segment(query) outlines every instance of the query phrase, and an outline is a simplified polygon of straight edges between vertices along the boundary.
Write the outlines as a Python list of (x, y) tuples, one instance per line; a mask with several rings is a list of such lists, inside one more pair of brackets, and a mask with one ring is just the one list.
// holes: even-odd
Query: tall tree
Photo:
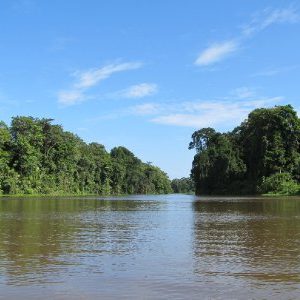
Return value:
[(237, 137), (238, 143), (242, 148), (242, 157), (247, 167), (247, 174), (249, 179), (258, 184), (262, 177), (266, 177), (278, 172), (287, 172), (296, 175), (299, 162), (300, 128), (299, 120), (296, 113), (290, 105), (285, 106), (277, 106), (273, 108), (268, 108), (257, 109), (250, 113), (248, 117), (234, 132)]
[(63, 130), (62, 126), (52, 124), (53, 119), (41, 119), (30, 117), (14, 117), (10, 127), (0, 121), (0, 193), (10, 194), (23, 193), (44, 193), (59, 194), (63, 193), (74, 194), (100, 194), (104, 195), (125, 193), (129, 194), (146, 192), (161, 193), (170, 191), (170, 182), (166, 174), (156, 167), (145, 164), (130, 151), (124, 147), (116, 147), (108, 154), (104, 146), (96, 143), (87, 144), (75, 134)]
[(289, 105), (284, 106), (276, 106), (272, 108), (266, 108), (256, 109), (250, 113), (247, 119), (239, 126), (229, 133), (220, 133), (211, 128), (204, 128), (193, 133), (189, 149), (196, 149), (196, 154), (194, 158), (191, 174), (195, 184), (197, 194), (204, 193), (212, 194), (217, 193), (253, 193), (257, 192), (264, 179), (274, 174), (283, 172), (290, 174), (295, 179), (299, 181), (300, 177), (300, 123), (296, 111)]

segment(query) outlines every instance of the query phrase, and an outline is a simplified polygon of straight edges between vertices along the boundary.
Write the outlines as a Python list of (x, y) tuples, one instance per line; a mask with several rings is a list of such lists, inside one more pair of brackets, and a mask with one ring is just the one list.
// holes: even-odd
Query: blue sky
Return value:
[(243, 120), (252, 109), (290, 103), (298, 110), (300, 106), (299, 88), (300, 68), (300, 1), (234, 1), (124, 0), (99, 1), (95, 0), (38, 1), (34, 0), (1, 0), (0, 6), (0, 119), (10, 124), (11, 116), (22, 115), (53, 118), (67, 130), (74, 132), (88, 142), (94, 141), (104, 144), (108, 150), (117, 145), (122, 145), (128, 148), (144, 161), (150, 161), (168, 173), (171, 178), (188, 176), (194, 153), (187, 149), (190, 138), (194, 130), (210, 126), (222, 131), (231, 130)]

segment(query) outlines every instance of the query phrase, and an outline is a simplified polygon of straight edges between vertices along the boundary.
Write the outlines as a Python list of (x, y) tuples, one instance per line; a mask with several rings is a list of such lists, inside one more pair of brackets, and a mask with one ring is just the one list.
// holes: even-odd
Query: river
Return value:
[(136, 196), (105, 198), (16, 198), (0, 199), (0, 299), (167, 299), (295, 299), (300, 297), (300, 198), (214, 197), (197, 197), (186, 195), (160, 195), (158, 196)]

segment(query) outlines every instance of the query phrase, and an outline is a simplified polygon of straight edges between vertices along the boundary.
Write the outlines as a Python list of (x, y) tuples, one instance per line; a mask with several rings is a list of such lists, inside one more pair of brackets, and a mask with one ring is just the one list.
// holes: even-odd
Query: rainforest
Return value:
[(235, 195), (248, 194), (279, 194), (292, 195), (299, 194), (300, 188), (300, 122), (296, 112), (291, 105), (286, 105), (269, 108), (261, 108), (253, 110), (245, 121), (230, 132), (224, 133), (218, 132), (212, 128), (203, 128), (194, 132), (188, 148), (196, 150), (192, 166), (191, 175), (194, 182), (197, 195), (204, 194), (216, 195), (229, 194)]
[(170, 180), (166, 173), (150, 163), (144, 163), (129, 150), (121, 146), (113, 148), (109, 153), (102, 144), (94, 143), (86, 143), (80, 137), (63, 129), (61, 125), (54, 124), (52, 119), (37, 118), (20, 116), (13, 117), (10, 126), (0, 122), (0, 194), (48, 194), (52, 195), (77, 194), (81, 195), (88, 194), (106, 195), (139, 194), (190, 193), (215, 195), (276, 194), (292, 195), (299, 194), (300, 188), (300, 122), (296, 112), (291, 105), (255, 109), (249, 114), (248, 118), (230, 132), (222, 133), (212, 128), (202, 128), (193, 133), (189, 148), (196, 151), (192, 165), (190, 177)]
[(7, 126), (4, 122), (0, 122), (0, 194), (51, 194), (56, 195), (73, 194), (96, 194), (100, 195), (123, 194), (146, 194), (167, 193), (171, 192), (170, 180), (164, 172), (150, 163), (144, 163), (125, 147), (115, 147), (108, 153), (103, 145), (96, 143), (86, 143), (76, 135), (63, 129), (60, 125), (52, 124), (53, 119), (42, 119), (30, 117), (19, 116), (12, 118), (11, 126)]

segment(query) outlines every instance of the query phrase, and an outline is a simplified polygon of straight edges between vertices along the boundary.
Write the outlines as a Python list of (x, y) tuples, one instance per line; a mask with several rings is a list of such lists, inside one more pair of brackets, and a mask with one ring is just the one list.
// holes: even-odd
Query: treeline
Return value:
[(167, 193), (171, 192), (171, 185), (167, 175), (157, 167), (144, 163), (125, 147), (115, 147), (108, 153), (103, 145), (96, 143), (87, 144), (75, 134), (63, 130), (61, 126), (52, 124), (53, 119), (41, 119), (29, 117), (14, 117), (9, 127), (4, 122), (0, 122), (0, 193), (5, 194), (97, 194), (101, 195), (120, 194), (134, 194)]
[(171, 186), (173, 190), (174, 193), (181, 193), (188, 194), (193, 193), (195, 192), (194, 183), (192, 179), (191, 178), (183, 177), (184, 178), (177, 179), (173, 179), (171, 182)]
[(195, 184), (196, 194), (247, 194), (264, 193), (297, 194), (300, 190), (300, 122), (296, 112), (290, 105), (256, 109), (249, 114), (248, 118), (231, 132), (225, 133), (218, 132), (211, 128), (204, 128), (193, 133), (189, 149), (195, 149), (197, 153), (194, 157), (191, 174)]

